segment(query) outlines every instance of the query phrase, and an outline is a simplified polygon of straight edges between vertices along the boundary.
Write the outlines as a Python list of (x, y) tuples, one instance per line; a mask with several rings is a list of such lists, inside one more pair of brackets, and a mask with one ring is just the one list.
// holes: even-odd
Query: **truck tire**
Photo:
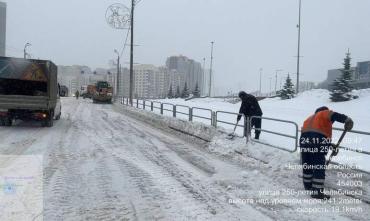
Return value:
[(7, 127), (12, 126), (12, 119), (8, 117), (5, 117), (1, 119), (1, 125), (4, 126), (9, 126)]
[(61, 109), (60, 107), (60, 112), (59, 113), (55, 118), (55, 120), (60, 120), (61, 116)]

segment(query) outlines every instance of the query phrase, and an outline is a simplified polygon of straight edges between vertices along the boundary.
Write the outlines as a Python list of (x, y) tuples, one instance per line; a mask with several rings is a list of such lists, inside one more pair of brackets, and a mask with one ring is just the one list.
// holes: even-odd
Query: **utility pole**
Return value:
[(297, 75), (296, 92), (298, 95), (299, 91), (299, 83), (300, 61), (300, 43), (301, 27), (301, 0), (299, 0), (299, 19), (298, 23), (299, 22), (297, 26), (298, 28), (298, 44), (297, 61)]
[(31, 44), (27, 42), (24, 47), (24, 59), (26, 59), (28, 54), (26, 51), (26, 48), (29, 46), (31, 46)]
[(202, 90), (205, 95), (205, 89), (204, 91), (205, 87), (205, 64), (206, 58), (203, 58), (203, 67), (202, 82)]
[(280, 69), (279, 69), (275, 71), (275, 96), (277, 93), (277, 76), (279, 71), (283, 71)]
[(133, 64), (133, 58), (134, 50), (133, 52), (134, 36), (134, 14), (135, 0), (131, 0), (131, 21), (130, 25), (131, 29), (131, 37), (130, 54), (130, 88), (129, 95), (130, 105), (133, 106), (133, 100), (134, 82)]
[(212, 89), (211, 91), (212, 85), (212, 73), (213, 57), (213, 53), (214, 41), (212, 41), (211, 44), (211, 56), (210, 69), (209, 84), (209, 97), (211, 97), (211, 95)]
[(282, 81), (283, 77), (281, 75), (280, 80), (280, 91), (282, 88)]
[(260, 68), (260, 80), (259, 84), (260, 82), (259, 87), (259, 93), (261, 97), (262, 94), (261, 90), (262, 88), (262, 74), (263, 68)]
[(271, 97), (271, 83), (272, 77), (268, 78), (270, 79), (270, 87), (269, 94)]
[(115, 49), (114, 51), (117, 55), (117, 70), (116, 85), (116, 98), (118, 98), (119, 94), (119, 87), (120, 71), (120, 56), (119, 52)]

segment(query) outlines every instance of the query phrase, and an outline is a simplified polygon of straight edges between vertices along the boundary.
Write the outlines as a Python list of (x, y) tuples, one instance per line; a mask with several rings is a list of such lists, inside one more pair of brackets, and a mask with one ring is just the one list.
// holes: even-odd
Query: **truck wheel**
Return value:
[(5, 126), (12, 126), (12, 120), (13, 119), (6, 117), (2, 119), (2, 125)]
[(59, 113), (55, 118), (55, 120), (60, 120), (61, 116), (61, 108)]

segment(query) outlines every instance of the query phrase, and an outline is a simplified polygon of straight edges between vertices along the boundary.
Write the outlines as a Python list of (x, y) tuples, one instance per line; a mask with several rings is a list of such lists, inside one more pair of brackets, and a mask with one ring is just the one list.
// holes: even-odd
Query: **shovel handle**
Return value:
[[(338, 148), (344, 137), (347, 132), (347, 130), (344, 130), (339, 139), (337, 143), (334, 147), (335, 148), (333, 149)], [(331, 161), (333, 157), (333, 156), (338, 154), (339, 150), (335, 153), (334, 150), (333, 150), (327, 162), (326, 161), (326, 166), (329, 165), (329, 164)]]

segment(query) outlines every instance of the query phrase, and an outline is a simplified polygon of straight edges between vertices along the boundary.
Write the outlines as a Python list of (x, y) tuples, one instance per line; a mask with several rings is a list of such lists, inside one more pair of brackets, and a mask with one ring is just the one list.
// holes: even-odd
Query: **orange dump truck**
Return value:
[(113, 91), (113, 89), (107, 81), (98, 81), (95, 85), (93, 97), (93, 102), (96, 103), (112, 103)]

